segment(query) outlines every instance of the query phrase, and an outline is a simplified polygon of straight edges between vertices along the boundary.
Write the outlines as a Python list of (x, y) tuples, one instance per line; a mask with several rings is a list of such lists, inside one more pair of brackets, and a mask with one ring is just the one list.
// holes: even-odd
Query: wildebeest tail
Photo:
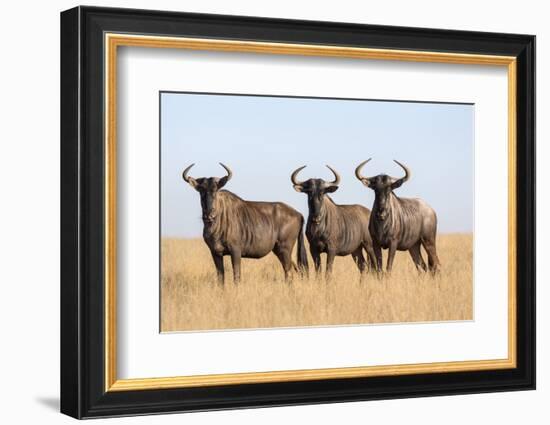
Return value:
[(303, 233), (304, 225), (304, 219), (305, 218), (301, 217), (301, 225), (299, 234), (298, 238), (297, 257), (298, 268), (301, 274), (306, 277), (308, 276), (308, 264), (307, 253), (305, 248), (304, 239), (304, 231)]

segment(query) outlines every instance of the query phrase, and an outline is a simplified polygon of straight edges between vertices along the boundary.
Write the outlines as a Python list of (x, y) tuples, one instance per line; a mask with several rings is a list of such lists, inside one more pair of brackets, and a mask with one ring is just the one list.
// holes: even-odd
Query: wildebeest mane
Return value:
[(208, 227), (208, 233), (215, 238), (225, 240), (236, 236), (240, 237), (245, 246), (254, 245), (256, 235), (261, 227), (273, 227), (272, 221), (268, 220), (265, 214), (261, 214), (256, 208), (251, 208), (251, 203), (244, 200), (234, 193), (227, 190), (223, 190), (218, 193), (216, 200), (216, 208), (218, 212), (217, 218), (213, 224)]
[(339, 205), (328, 195), (324, 195), (323, 202), (322, 218), (319, 223), (314, 225), (310, 223), (311, 228), (315, 234), (322, 235), (326, 235), (335, 242), (339, 246), (346, 246), (356, 243), (358, 236), (362, 234), (361, 226), (365, 226), (369, 223), (364, 221), (365, 217), (365, 212), (361, 210), (363, 207), (356, 205)]

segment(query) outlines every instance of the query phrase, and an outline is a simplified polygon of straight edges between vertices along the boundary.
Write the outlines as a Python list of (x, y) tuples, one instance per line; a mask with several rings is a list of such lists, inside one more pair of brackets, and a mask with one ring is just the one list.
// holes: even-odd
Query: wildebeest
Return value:
[(365, 177), (361, 175), (361, 168), (372, 159), (369, 158), (358, 165), (355, 171), (356, 178), (376, 193), (370, 219), (369, 227), (376, 259), (377, 269), (382, 272), (382, 254), (381, 249), (388, 249), (387, 272), (391, 271), (396, 250), (404, 251), (408, 250), (418, 270), (426, 271), (426, 265), (422, 257), (420, 248), (421, 244), (427, 252), (430, 271), (434, 272), (438, 271), (439, 263), (436, 248), (437, 217), (435, 212), (427, 203), (420, 199), (401, 198), (395, 195), (394, 191), (410, 178), (411, 173), (409, 169), (399, 162), (394, 160), (405, 172), (405, 176), (401, 178), (396, 178), (383, 174), (372, 177)]
[(303, 273), (307, 273), (308, 265), (303, 236), (304, 217), (297, 211), (282, 202), (256, 202), (244, 200), (233, 193), (222, 189), (232, 177), (232, 172), (225, 164), (219, 163), (226, 170), (227, 175), (221, 178), (213, 177), (193, 178), (187, 174), (194, 164), (187, 167), (182, 174), (183, 179), (199, 192), (201, 201), (204, 239), (210, 250), (217, 272), (219, 282), (223, 284), (224, 280), (223, 256), (230, 254), (233, 268), (234, 283), (238, 283), (240, 279), (240, 268), (241, 258), (261, 258), (272, 252), (278, 257), (284, 269), (285, 279), (289, 280), (289, 274), (296, 265), (292, 263), (291, 255), (294, 245), (298, 240), (297, 256), (298, 270)]
[[(301, 182), (297, 180), (297, 174), (307, 166), (302, 166), (294, 171), (291, 175), (291, 181), (296, 191), (305, 193), (308, 198), (309, 213), (306, 228), (306, 235), (308, 239), (316, 271), (320, 273), (321, 263), (321, 253), (327, 253), (326, 275), (330, 277), (335, 256), (346, 256), (351, 254), (362, 274), (368, 266), (374, 265), (375, 259), (371, 238), (368, 230), (370, 210), (360, 205), (337, 205), (327, 194), (337, 191), (340, 180), (340, 176), (334, 169), (327, 165), (336, 178), (330, 183), (322, 179), (311, 179)], [(369, 263), (366, 262), (362, 252), (362, 247), (367, 251)]]

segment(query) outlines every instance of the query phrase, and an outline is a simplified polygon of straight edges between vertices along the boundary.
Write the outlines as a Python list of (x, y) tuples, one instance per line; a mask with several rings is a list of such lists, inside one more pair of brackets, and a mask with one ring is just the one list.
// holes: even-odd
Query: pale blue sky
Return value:
[(374, 198), (373, 192), (362, 185), (354, 176), (354, 169), (359, 162), (372, 156), (372, 160), (364, 169), (364, 175), (387, 174), (401, 177), (402, 171), (391, 159), (396, 159), (408, 165), (412, 172), (412, 178), (395, 192), (398, 196), (423, 198), (434, 208), (438, 216), (440, 232), (473, 232), (473, 179), (474, 105), (307, 98), (271, 97), (170, 93), (161, 93), (161, 233), (163, 237), (201, 237), (202, 227), (199, 194), (181, 179), (182, 170), (191, 163), (197, 163), (190, 173), (193, 177), (222, 176), (224, 171), (217, 162), (223, 162), (232, 168), (234, 176), (225, 188), (248, 200), (285, 202), (307, 216), (306, 195), (295, 192), (288, 177), (295, 168), (308, 164), (298, 178), (320, 177), (331, 181), (332, 175), (324, 164), (329, 164), (340, 173), (342, 179), (339, 189), (331, 195), (334, 201), (341, 204), (363, 204), (371, 209)]

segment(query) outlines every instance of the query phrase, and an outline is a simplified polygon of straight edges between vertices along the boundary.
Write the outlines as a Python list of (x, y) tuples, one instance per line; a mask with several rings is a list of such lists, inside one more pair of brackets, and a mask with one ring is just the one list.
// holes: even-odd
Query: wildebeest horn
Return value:
[(220, 189), (226, 185), (228, 181), (232, 178), (232, 173), (231, 169), (222, 163), (220, 162), (219, 164), (226, 170), (227, 174), (227, 175), (218, 179), (217, 178), (217, 183), (218, 189)]
[(365, 164), (366, 164), (373, 158), (370, 158), (366, 160), (359, 164), (355, 170), (355, 175), (357, 179), (361, 181), (365, 184), (368, 185), (369, 183), (369, 178), (365, 177), (361, 175), (361, 170)]
[(401, 178), (397, 179), (394, 179), (394, 181), (392, 184), (393, 187), (396, 188), (400, 186), (410, 178), (411, 174), (410, 169), (398, 161), (394, 159), (394, 162), (400, 166), (404, 171), (405, 172), (405, 176)]
[(230, 180), (232, 177), (232, 173), (231, 169), (222, 163), (220, 162), (219, 164), (226, 170), (227, 174), (228, 175), (224, 177), (226, 180), (226, 182)]
[(296, 176), (297, 178), (298, 173), (305, 168), (306, 168), (306, 165), (305, 165), (296, 169), (291, 175), (291, 182), (295, 185), (300, 185), (304, 182), (297, 181)]
[(191, 176), (188, 176), (188, 173), (191, 168), (196, 164), (194, 163), (185, 168), (185, 169), (182, 174), (182, 177), (184, 181), (192, 185), (194, 185), (195, 181)]
[(330, 185), (334, 185), (335, 186), (339, 185), (340, 181), (340, 177), (338, 173), (332, 168), (328, 165), (325, 166), (330, 170), (331, 170), (335, 177), (335, 179), (334, 181), (329, 183)]

